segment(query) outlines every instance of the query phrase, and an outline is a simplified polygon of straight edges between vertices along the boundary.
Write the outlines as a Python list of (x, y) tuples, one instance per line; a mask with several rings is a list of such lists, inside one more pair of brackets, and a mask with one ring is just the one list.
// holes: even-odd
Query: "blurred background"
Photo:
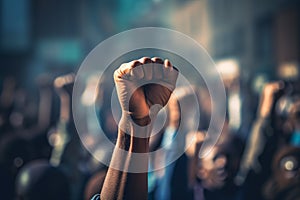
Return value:
[[(149, 26), (170, 28), (188, 35), (202, 45), (215, 61), (224, 81), (228, 98), (227, 114), (229, 130), (236, 133), (246, 143), (255, 120), (260, 94), (265, 83), (274, 80), (299, 81), (300, 43), (300, 0), (125, 0), (0, 0), (0, 165), (0, 199), (7, 200), (27, 195), (29, 199), (36, 199), (35, 195), (46, 194), (44, 190), (59, 196), (49, 196), (49, 199), (89, 199), (93, 193), (99, 193), (105, 174), (105, 167), (95, 161), (83, 147), (78, 137), (72, 119), (71, 102), (72, 86), (76, 72), (84, 58), (100, 42), (117, 33), (133, 28)], [(105, 94), (110, 94), (112, 86), (104, 81), (100, 84), (99, 95), (91, 101), (97, 101), (102, 109), (99, 109), (99, 118), (107, 134), (114, 138), (116, 133), (116, 126), (111, 115)], [(167, 199), (166, 192), (159, 195), (155, 194), (159, 187), (159, 177), (157, 183), (149, 183), (150, 199)], [(88, 94), (90, 86), (97, 83), (91, 78), (84, 91)], [(207, 130), (207, 124), (199, 124), (199, 130)], [(174, 185), (172, 190), (187, 195), (179, 189)], [(205, 114), (206, 102), (202, 96), (199, 101), (204, 102), (203, 108)], [(183, 180), (192, 175), (187, 173), (178, 179)], [(210, 199), (219, 199), (211, 194)], [(84, 104), (89, 105), (89, 97)], [(170, 169), (174, 174), (177, 168)], [(187, 157), (184, 165), (190, 161)], [(49, 183), (56, 185), (49, 188)], [(159, 143), (163, 143), (163, 135)], [(49, 177), (53, 179), (45, 182)], [(256, 188), (250, 184), (250, 188)]]

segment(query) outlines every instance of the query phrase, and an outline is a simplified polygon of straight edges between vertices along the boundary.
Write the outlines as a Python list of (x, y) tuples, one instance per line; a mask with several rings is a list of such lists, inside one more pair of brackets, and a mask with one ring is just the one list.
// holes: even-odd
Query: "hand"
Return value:
[(264, 87), (260, 101), (259, 112), (260, 117), (267, 117), (270, 115), (271, 111), (274, 101), (274, 96), (279, 90), (283, 89), (284, 85), (284, 83), (280, 81), (279, 82), (275, 82), (266, 84)]
[(160, 109), (166, 105), (175, 87), (178, 74), (178, 70), (172, 66), (169, 60), (163, 60), (159, 58), (151, 58), (145, 57), (138, 60), (123, 64), (115, 71), (114, 76), (118, 96), (121, 106), (123, 114), (122, 117), (130, 116), (136, 124), (143, 126), (148, 125), (153, 117), (157, 114)]

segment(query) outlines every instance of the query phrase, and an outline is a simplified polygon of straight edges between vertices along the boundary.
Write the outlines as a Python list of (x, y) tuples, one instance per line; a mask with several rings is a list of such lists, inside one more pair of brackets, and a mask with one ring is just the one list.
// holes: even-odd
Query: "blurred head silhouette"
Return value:
[(59, 169), (52, 166), (45, 160), (38, 160), (27, 164), (22, 168), (17, 177), (16, 184), (16, 200), (39, 200), (41, 199), (46, 200), (70, 200), (70, 195), (69, 184), (67, 178)]

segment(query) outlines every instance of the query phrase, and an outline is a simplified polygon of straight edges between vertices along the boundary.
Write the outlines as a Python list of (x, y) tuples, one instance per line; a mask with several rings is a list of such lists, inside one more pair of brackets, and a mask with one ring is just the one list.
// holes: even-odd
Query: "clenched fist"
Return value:
[(266, 84), (261, 95), (259, 110), (259, 116), (262, 117), (267, 117), (271, 114), (271, 110), (274, 103), (275, 98), (274, 96), (276, 93), (284, 88), (284, 83), (280, 81), (276, 82), (274, 82)]
[(143, 126), (148, 125), (153, 117), (157, 114), (160, 109), (166, 105), (175, 87), (178, 74), (178, 70), (171, 65), (170, 61), (161, 59), (156, 57), (154, 58), (142, 57), (144, 58), (127, 63), (122, 64), (114, 73), (114, 79), (118, 96), (122, 110), (122, 117), (121, 121), (128, 120), (128, 116), (138, 125)]

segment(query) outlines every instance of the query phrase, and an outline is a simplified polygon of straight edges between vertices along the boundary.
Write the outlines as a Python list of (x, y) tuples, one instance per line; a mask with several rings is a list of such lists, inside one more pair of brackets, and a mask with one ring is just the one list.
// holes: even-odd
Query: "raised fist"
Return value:
[(281, 81), (277, 81), (279, 82), (275, 82), (269, 83), (265, 85), (261, 95), (259, 112), (259, 116), (262, 117), (267, 117), (270, 115), (272, 107), (274, 103), (274, 97), (275, 93), (284, 88), (284, 83)]
[(127, 63), (122, 64), (114, 73), (114, 78), (116, 85), (116, 89), (123, 113), (122, 118), (130, 116), (135, 123), (142, 126), (148, 125), (153, 117), (157, 114), (160, 109), (166, 105), (175, 87), (178, 74), (178, 70), (172, 66), (169, 60), (163, 60), (157, 57), (153, 58), (143, 57), (144, 58)]

